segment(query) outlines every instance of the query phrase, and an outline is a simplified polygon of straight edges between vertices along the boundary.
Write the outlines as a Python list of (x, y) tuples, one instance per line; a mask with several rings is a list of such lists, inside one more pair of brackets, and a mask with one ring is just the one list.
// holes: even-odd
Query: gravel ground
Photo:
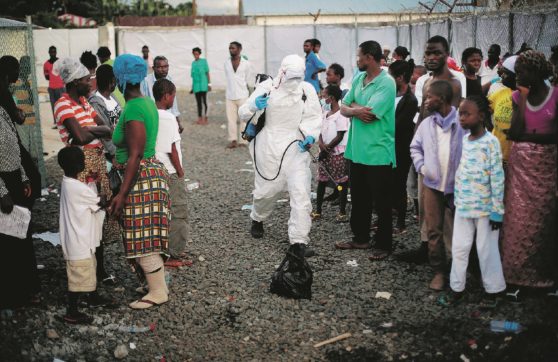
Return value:
[[(208, 360), (288, 360), (373, 361), (377, 360), (458, 361), (532, 360), (541, 361), (558, 360), (558, 299), (534, 295), (521, 305), (503, 304), (493, 312), (478, 312), (481, 286), (477, 279), (469, 278), (467, 300), (452, 309), (439, 308), (435, 303), (438, 294), (427, 289), (431, 273), (430, 267), (404, 264), (393, 259), (374, 263), (367, 260), (367, 253), (362, 251), (335, 251), (333, 243), (350, 237), (349, 225), (333, 223), (336, 207), (325, 207), (323, 220), (313, 224), (310, 241), (318, 254), (309, 260), (314, 272), (313, 299), (298, 301), (284, 299), (268, 293), (270, 276), (281, 260), (288, 246), (287, 233), (288, 203), (279, 203), (272, 219), (265, 224), (266, 236), (256, 241), (249, 236), (249, 212), (241, 210), (242, 205), (251, 203), (253, 173), (242, 169), (252, 169), (247, 148), (226, 150), (223, 92), (210, 94), (210, 124), (204, 127), (192, 125), (195, 118), (193, 95), (180, 94), (185, 130), (183, 136), (186, 177), (202, 185), (189, 194), (192, 233), (188, 248), (194, 266), (171, 271), (170, 300), (163, 306), (145, 311), (133, 311), (126, 305), (136, 298), (137, 280), (123, 260), (121, 244), (112, 244), (106, 249), (108, 269), (119, 278), (117, 287), (101, 287), (100, 291), (122, 302), (120, 308), (91, 310), (96, 319), (91, 326), (70, 326), (60, 320), (65, 311), (66, 278), (61, 249), (41, 240), (35, 240), (38, 263), (46, 266), (41, 272), (43, 299), (41, 306), (16, 310), (10, 319), (5, 314), (0, 324), (0, 359), (8, 361), (26, 360), (51, 361), (55, 358), (67, 361), (114, 361), (114, 351), (120, 345), (126, 346), (129, 361), (159, 361), (164, 354), (167, 361)], [(56, 231), (58, 227), (58, 197), (51, 193), (45, 202), (38, 202), (34, 211), (34, 231)], [(493, 319), (517, 320), (529, 328), (518, 335), (503, 335), (490, 332), (488, 322)], [(409, 232), (398, 239), (397, 251), (417, 247), (416, 221), (409, 219)], [(50, 182), (58, 186), (62, 174), (53, 157), (47, 163)], [(157, 323), (154, 332), (134, 333), (118, 331), (119, 326), (147, 326)], [(353, 335), (342, 341), (314, 349), (313, 344), (347, 332)], [(391, 299), (374, 298), (377, 292), (391, 292)], [(356, 259), (357, 267), (346, 265)]]

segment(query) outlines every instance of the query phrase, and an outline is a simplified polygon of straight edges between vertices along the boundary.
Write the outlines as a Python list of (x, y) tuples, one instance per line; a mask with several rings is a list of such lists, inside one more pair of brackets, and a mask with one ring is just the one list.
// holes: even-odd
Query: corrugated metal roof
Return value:
[(26, 23), (10, 19), (4, 18), (0, 18), (0, 27), (3, 28), (26, 28), (27, 26), (27, 24)]
[(243, 14), (245, 16), (302, 15), (307, 15), (309, 12), (315, 14), (321, 8), (321, 14), (364, 14), (383, 13), (398, 12), (407, 8), (418, 8), (418, 0), (316, 0), (242, 0)]

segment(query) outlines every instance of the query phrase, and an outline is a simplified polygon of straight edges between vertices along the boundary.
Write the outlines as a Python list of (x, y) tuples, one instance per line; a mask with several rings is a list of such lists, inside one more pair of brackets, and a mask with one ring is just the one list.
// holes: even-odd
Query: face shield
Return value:
[(277, 81), (276, 88), (283, 87), (292, 88), (297, 87), (300, 82), (304, 80), (305, 64), (305, 60), (301, 57), (295, 54), (285, 57), (281, 63), (278, 74), (276, 78)]

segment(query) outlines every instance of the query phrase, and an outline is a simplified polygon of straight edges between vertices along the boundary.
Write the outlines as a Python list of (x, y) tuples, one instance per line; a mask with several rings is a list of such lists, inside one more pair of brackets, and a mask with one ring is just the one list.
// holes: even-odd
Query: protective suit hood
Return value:
[(277, 88), (286, 86), (288, 88), (296, 89), (299, 83), (304, 79), (305, 67), (305, 60), (301, 57), (295, 54), (286, 56), (282, 61), (279, 69), (277, 77), (275, 79), (275, 87)]

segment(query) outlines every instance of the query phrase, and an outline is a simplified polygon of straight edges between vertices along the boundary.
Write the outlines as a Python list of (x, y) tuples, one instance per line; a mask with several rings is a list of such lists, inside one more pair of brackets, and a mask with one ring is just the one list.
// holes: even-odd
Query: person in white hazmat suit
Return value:
[(250, 151), (255, 169), (255, 188), (253, 192), (253, 208), (250, 216), (252, 220), (251, 234), (255, 238), (264, 237), (263, 223), (271, 214), (282, 191), (289, 190), (291, 212), (287, 227), (291, 247), (289, 251), (300, 257), (304, 256), (309, 239), (308, 235), (311, 227), (311, 183), (310, 156), (307, 151), (319, 136), (322, 119), (320, 103), (314, 88), (311, 84), (304, 81), (305, 62), (303, 58), (297, 55), (289, 55), (283, 59), (276, 80), (269, 79), (260, 83), (250, 97), (239, 109), (239, 117), (244, 121), (256, 122), (265, 108), (265, 125), (254, 140), (250, 142)]

